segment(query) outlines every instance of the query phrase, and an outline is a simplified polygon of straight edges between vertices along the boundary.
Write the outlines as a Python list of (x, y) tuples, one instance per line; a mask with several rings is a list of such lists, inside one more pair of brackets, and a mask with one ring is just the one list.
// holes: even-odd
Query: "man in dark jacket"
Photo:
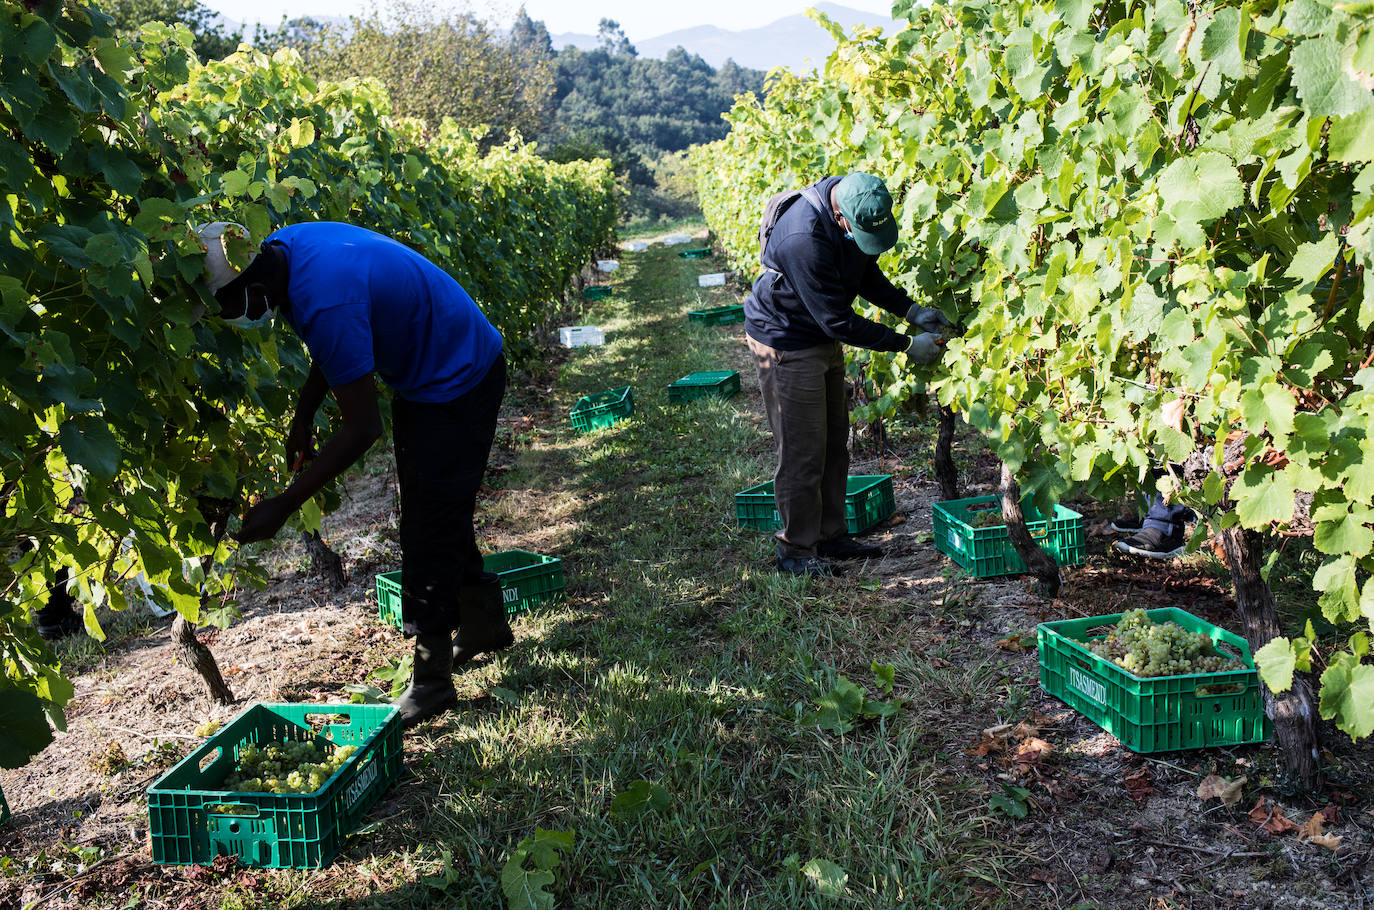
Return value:
[[(783, 528), (777, 533), (778, 571), (798, 575), (833, 575), (839, 571), (829, 560), (880, 556), (881, 550), (846, 537), (845, 500), (849, 461), (847, 445), (849, 425), (842, 344), (906, 354), (912, 362), (927, 364), (937, 361), (951, 324), (938, 309), (920, 306), (883, 276), (876, 257), (894, 245), (897, 235), (891, 197), (882, 180), (868, 174), (856, 173), (843, 177), (828, 177), (806, 188), (780, 215), (761, 255), (765, 271), (757, 280), (745, 305), (747, 343), (756, 358), (764, 403), (777, 446), (778, 466), (774, 476), (775, 497)], [(911, 337), (858, 315), (852, 306), (857, 295), (924, 330)]]
[[(393, 388), (392, 420), (399, 485), (403, 632), (416, 638), (413, 681), (398, 701), (405, 727), (457, 705), (452, 669), (479, 654), (512, 644), (497, 576), (484, 572), (473, 525), (476, 496), (492, 444), (507, 377), (502, 338), (457, 281), (418, 253), (393, 240), (352, 225), (324, 222), (286, 226), (270, 235), (242, 272), (229, 263), (230, 241), (242, 243), (247, 232), (241, 226), (218, 222), (197, 228), (206, 249), (206, 279), (225, 320), (239, 327), (266, 326), (275, 310), (304, 341), (312, 361), (285, 444), (288, 463), (304, 467), (282, 493), (253, 505), (244, 516), (237, 540), (247, 542), (273, 537), (292, 513), (365, 453), (382, 432), (374, 375)], [(312, 459), (314, 417), (326, 394), (332, 394), (340, 408), (343, 424)]]

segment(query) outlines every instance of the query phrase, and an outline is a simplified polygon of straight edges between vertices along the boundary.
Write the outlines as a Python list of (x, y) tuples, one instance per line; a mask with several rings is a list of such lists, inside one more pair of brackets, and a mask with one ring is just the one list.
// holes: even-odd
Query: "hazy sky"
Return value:
[[(618, 21), (631, 41), (648, 39), (682, 28), (711, 24), (731, 30), (758, 27), (815, 5), (816, 0), (689, 0), (679, 3), (647, 0), (528, 0), (523, 4), (531, 17), (545, 22), (551, 33), (575, 32), (593, 35), (602, 16)], [(345, 15), (368, 8), (373, 0), (203, 0), (209, 7), (238, 22), (266, 22), (274, 25), (284, 14), (289, 17), (305, 15)], [(474, 0), (464, 5), (492, 20), (508, 21), (520, 4), (517, 0)], [(890, 16), (891, 0), (835, 0), (840, 6)]]

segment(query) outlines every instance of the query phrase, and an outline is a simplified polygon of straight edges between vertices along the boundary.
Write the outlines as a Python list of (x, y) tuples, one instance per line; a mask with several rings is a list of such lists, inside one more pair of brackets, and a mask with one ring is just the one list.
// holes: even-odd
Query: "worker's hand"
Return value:
[(233, 537), (240, 543), (244, 544), (271, 538), (279, 531), (294, 510), (284, 496), (276, 496), (259, 502), (251, 507), (244, 515), (240, 529)]
[(944, 351), (944, 340), (940, 335), (930, 332), (926, 332), (913, 337), (906, 352), (910, 361), (920, 365), (929, 365), (939, 361)]
[(906, 316), (907, 322), (919, 328), (924, 332), (931, 333), (947, 338), (955, 327), (939, 309), (918, 304), (913, 304), (909, 309)]
[(307, 461), (312, 460), (315, 456), (313, 440), (313, 421), (293, 421), (285, 442), (287, 460), (290, 470), (294, 472), (300, 470)]

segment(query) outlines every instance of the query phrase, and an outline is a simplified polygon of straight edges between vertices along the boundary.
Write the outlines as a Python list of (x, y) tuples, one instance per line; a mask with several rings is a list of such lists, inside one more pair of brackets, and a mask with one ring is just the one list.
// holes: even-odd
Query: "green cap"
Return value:
[(883, 181), (875, 176), (863, 173), (851, 173), (842, 179), (836, 189), (836, 199), (841, 213), (850, 224), (855, 241), (863, 253), (877, 255), (891, 248), (896, 242), (898, 231), (892, 212), (892, 198)]

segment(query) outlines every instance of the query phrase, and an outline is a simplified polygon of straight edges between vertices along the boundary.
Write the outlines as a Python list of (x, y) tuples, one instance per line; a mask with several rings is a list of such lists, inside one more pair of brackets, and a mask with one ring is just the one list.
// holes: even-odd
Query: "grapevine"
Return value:
[[(1327, 621), (1350, 630), (1321, 676), (1320, 714), (1357, 739), (1374, 733), (1374, 436), (1374, 352), (1374, 281), (1374, 22), (1364, 6), (1324, 0), (1112, 3), (1087, 0), (958, 0), (926, 6), (900, 0), (893, 11), (909, 23), (891, 35), (862, 29), (851, 36), (819, 13), (837, 44), (821, 74), (775, 76), (766, 100), (743, 97), (730, 114), (731, 135), (694, 153), (703, 208), (734, 267), (755, 270), (758, 214), (771, 193), (856, 169), (882, 175), (893, 189), (901, 239), (879, 264), (916, 298), (966, 327), (935, 370), (911, 370), (900, 355), (851, 351), (883, 393), (854, 413), (860, 421), (891, 415), (909, 397), (927, 391), (978, 430), (1043, 512), (1068, 492), (1105, 499), (1156, 486), (1151, 467), (1198, 456), (1201, 476), (1187, 484), (1159, 482), (1206, 518), (1199, 526), (1266, 534), (1287, 530), (1299, 491), (1312, 495), (1313, 546), (1325, 558), (1312, 583)], [(1255, 651), (1261, 677), (1278, 693), (1311, 665), (1309, 642), (1278, 637)], [(1161, 418), (1167, 404), (1186, 402), (1182, 430)], [(1222, 458), (1234, 431), (1246, 434), (1238, 456)]]
[(1214, 673), (1245, 669), (1241, 662), (1218, 653), (1208, 635), (1189, 632), (1175, 622), (1153, 623), (1142, 608), (1126, 612), (1107, 636), (1088, 642), (1087, 647), (1092, 653), (1109, 660), (1138, 677), (1155, 677), (1202, 673)]
[[(199, 503), (268, 492), (287, 475), (281, 429), (308, 366), (304, 347), (288, 332), (247, 340), (212, 318), (216, 303), (198, 285), (204, 256), (190, 226), (215, 219), (242, 222), (258, 242), (284, 223), (334, 219), (368, 227), (420, 250), (461, 282), (505, 336), (507, 354), (517, 363), (536, 356), (536, 339), (573, 277), (612, 236), (617, 213), (614, 177), (607, 161), (550, 163), (516, 140), (481, 154), (478, 135), (447, 124), (429, 135), (418, 122), (394, 118), (380, 84), (364, 80), (319, 84), (306, 75), (294, 50), (267, 55), (247, 49), (201, 66), (186, 28), (150, 23), (130, 40), (115, 36), (108, 16), (81, 3), (9, 4), (0, 13), (0, 43), (6, 76), (0, 83), (0, 166), (8, 202), (0, 208), (0, 359), (6, 378), (0, 397), (0, 621), (0, 706), (13, 747), (3, 761), (20, 764), (50, 741), (73, 689), (29, 621), (61, 576), (84, 611), (87, 629), (99, 638), (98, 607), (124, 609), (129, 582), (142, 574), (157, 601), (195, 623), (228, 623), (234, 613), (224, 597), (235, 577), (257, 579), (258, 571), (213, 533)], [(314, 530), (336, 491), (302, 509), (302, 525)]]

